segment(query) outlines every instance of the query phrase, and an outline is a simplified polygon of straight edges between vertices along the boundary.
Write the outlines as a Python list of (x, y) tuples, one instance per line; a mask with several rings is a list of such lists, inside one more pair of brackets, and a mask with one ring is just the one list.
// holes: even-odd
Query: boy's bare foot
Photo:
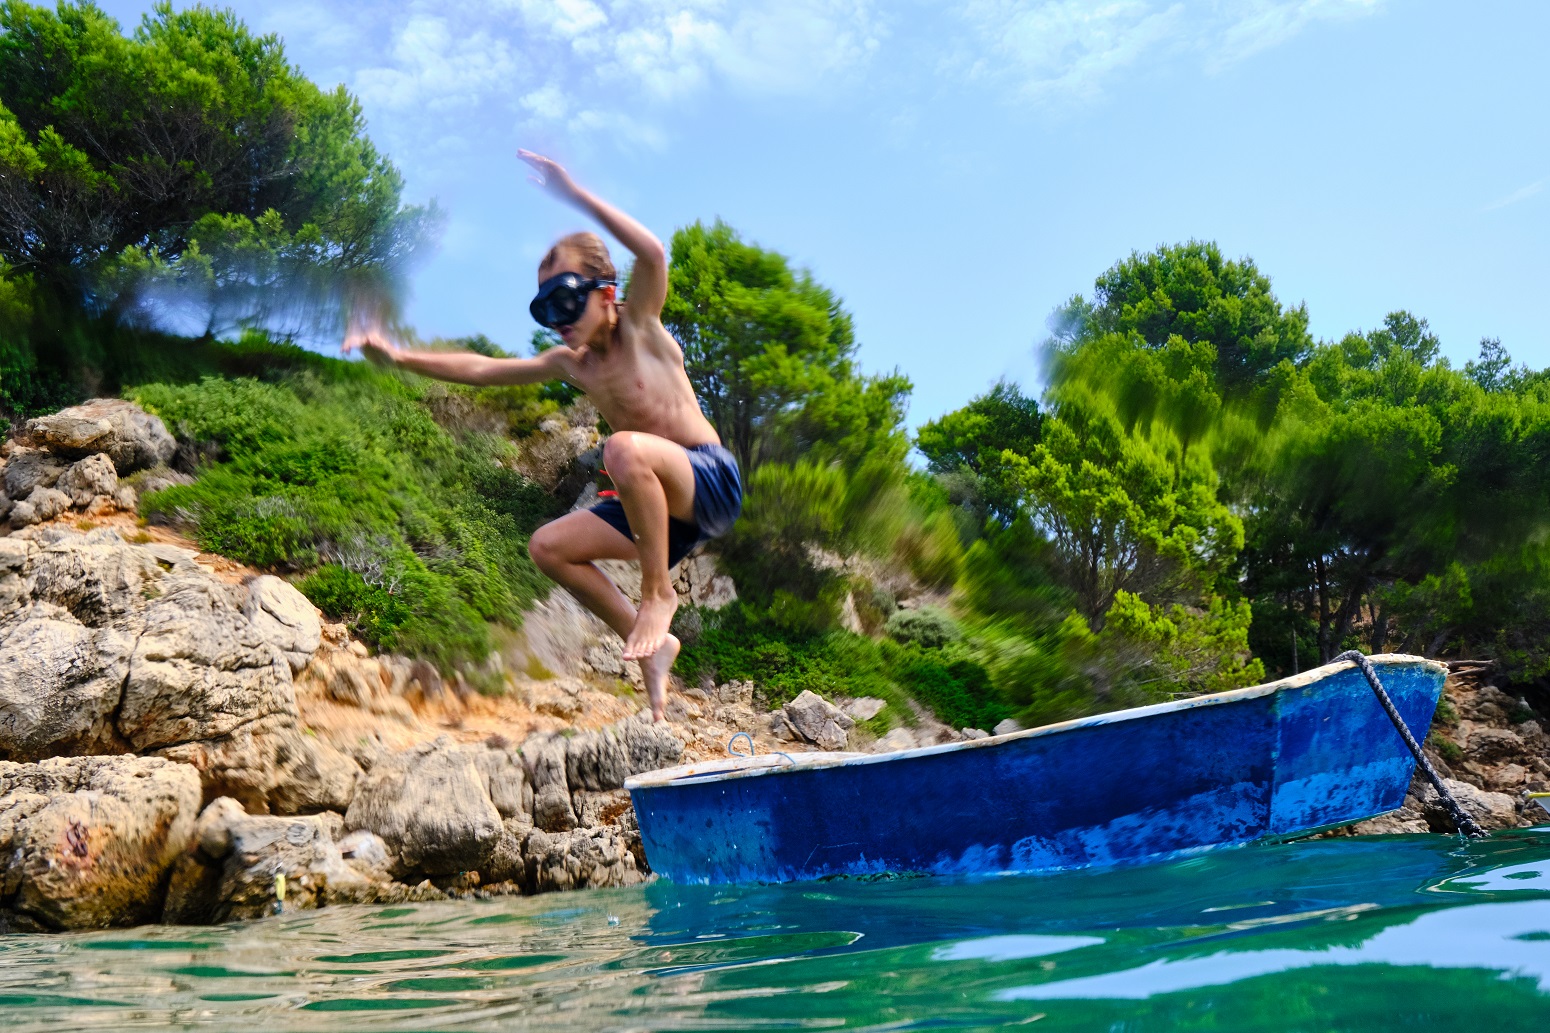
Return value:
[(667, 634), (658, 650), (653, 654), (640, 662), (641, 669), (651, 707), (653, 722), (664, 720), (667, 697), (667, 683), (671, 667), (681, 648), (679, 640), (671, 634)]
[(657, 653), (667, 637), (673, 616), (678, 604), (677, 594), (669, 590), (665, 596), (644, 598), (638, 608), (636, 621), (624, 645), (623, 658), (643, 661)]

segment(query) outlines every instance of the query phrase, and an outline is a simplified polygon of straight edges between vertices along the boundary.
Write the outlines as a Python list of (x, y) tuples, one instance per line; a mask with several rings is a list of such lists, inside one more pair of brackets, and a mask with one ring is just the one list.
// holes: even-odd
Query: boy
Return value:
[[(625, 639), (623, 657), (640, 662), (654, 720), (663, 720), (668, 672), (681, 647), (669, 629), (678, 601), (667, 572), (698, 543), (725, 533), (741, 511), (742, 485), (736, 462), (702, 412), (685, 370), (683, 351), (659, 320), (668, 285), (667, 259), (662, 243), (637, 221), (577, 185), (559, 164), (523, 150), (518, 155), (538, 172), (533, 180), (561, 200), (591, 215), (636, 257), (627, 301), (618, 298), (616, 273), (603, 241), (589, 232), (561, 238), (544, 257), (538, 268), (539, 289), (529, 308), (537, 322), (556, 331), (565, 343), (532, 358), (493, 359), (472, 353), (406, 351), (370, 334), (351, 334), (343, 350), (359, 347), (367, 358), (440, 379), (474, 385), (518, 385), (560, 378), (585, 391), (614, 431), (604, 445), (604, 463), (619, 496), (540, 526), (529, 543), (534, 563)], [(638, 611), (593, 561), (603, 559), (639, 559), (643, 579)]]

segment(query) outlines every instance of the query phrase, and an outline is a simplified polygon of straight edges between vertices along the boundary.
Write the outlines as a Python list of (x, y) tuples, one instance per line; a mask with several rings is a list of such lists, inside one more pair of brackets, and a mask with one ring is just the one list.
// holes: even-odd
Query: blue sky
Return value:
[[(401, 4), (268, 0), (233, 5), (252, 27), (282, 35), (292, 60), (321, 84), (344, 83), (363, 100), (373, 138), (405, 171), (408, 200), (437, 199), (450, 215), (442, 246), (416, 273), (410, 315), (424, 336), (484, 333), (510, 347), (527, 340), (535, 263), (552, 237), (585, 224), (529, 186), (513, 155), (518, 145), (548, 152), (665, 237), (692, 220), (723, 217), (749, 238), (786, 253), (838, 292), (854, 314), (866, 369), (900, 368), (913, 379), (912, 425), (960, 405), (1004, 375), (1037, 390), (1037, 347), (1052, 309), (1130, 251), (1193, 238), (1216, 240), (1230, 256), (1253, 256), (1285, 303), (1307, 302), (1316, 337), (1372, 327), (1396, 307), (1427, 317), (1455, 364), (1474, 356), (1481, 336), (1498, 336), (1518, 361), (1550, 366), (1550, 334), (1543, 318), (1550, 224), (1549, 3), (1527, 0), (1466, 4), (1436, 0), (965, 0), (784, 0), (780, 4), (693, 0), (428, 0)], [(107, 2), (104, 7), (131, 28), (149, 3)]]

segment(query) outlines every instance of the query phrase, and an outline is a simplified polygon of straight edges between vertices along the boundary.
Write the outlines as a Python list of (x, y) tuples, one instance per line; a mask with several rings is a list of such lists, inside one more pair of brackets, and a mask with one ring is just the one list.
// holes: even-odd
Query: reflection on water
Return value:
[(1550, 1030), (1550, 829), (1509, 832), (1467, 847), (1442, 836), (1411, 836), (1249, 847), (1148, 868), (1016, 878), (856, 880), (774, 887), (650, 887), (486, 902), (331, 909), (212, 929), (152, 927), (86, 935), (0, 937), (0, 1027), (25, 1029), (510, 1030), (986, 1029), (1028, 1025), (1069, 1030)]

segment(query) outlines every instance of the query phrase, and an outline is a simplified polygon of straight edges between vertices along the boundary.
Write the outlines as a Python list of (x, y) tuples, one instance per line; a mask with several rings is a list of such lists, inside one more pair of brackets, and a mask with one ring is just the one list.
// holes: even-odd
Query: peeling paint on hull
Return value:
[[(983, 874), (1044, 871), (1153, 861), (1266, 838), (1284, 838), (1394, 810), (1402, 805), (1415, 763), (1355, 665), (1342, 662), (1272, 684), (1109, 714), (981, 740), (885, 754), (802, 754), (704, 763), (644, 774), (627, 780), (649, 863), (654, 872), (683, 883), (780, 882), (879, 873)], [(1411, 730), (1423, 739), (1441, 692), (1446, 668), (1420, 657), (1374, 656), (1379, 676)]]

